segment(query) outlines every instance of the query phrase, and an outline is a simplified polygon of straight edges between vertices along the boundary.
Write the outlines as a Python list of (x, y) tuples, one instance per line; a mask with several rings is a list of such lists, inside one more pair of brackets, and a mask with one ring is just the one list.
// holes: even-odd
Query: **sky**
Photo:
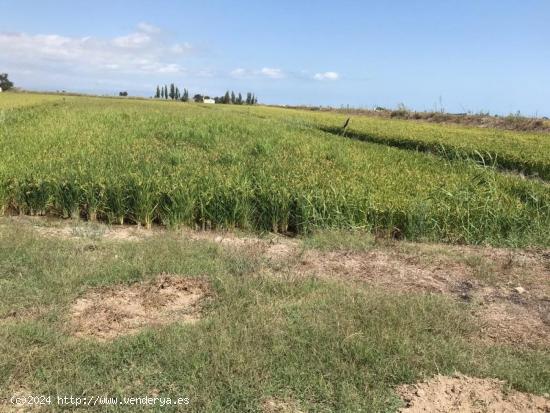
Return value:
[(363, 107), (395, 107), (401, 103), (414, 110), (443, 109), (450, 112), (484, 111), (501, 114), (520, 112), (526, 115), (550, 116), (550, 0), (396, 0), (389, 2), (374, 1), (240, 0), (167, 1), (127, 0), (0, 0), (0, 72), (7, 72), (18, 87), (36, 90), (62, 90), (102, 94), (116, 94), (123, 89), (133, 95), (152, 96), (157, 84), (174, 83), (193, 94), (222, 95), (227, 90), (256, 93), (261, 103), (297, 105), (321, 105)]

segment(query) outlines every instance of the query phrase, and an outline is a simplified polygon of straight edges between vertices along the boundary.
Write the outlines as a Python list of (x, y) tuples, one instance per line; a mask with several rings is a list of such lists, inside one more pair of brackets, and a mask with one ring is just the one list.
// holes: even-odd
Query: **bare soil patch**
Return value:
[(320, 276), (329, 277), (359, 279), (384, 286), (391, 290), (443, 293), (460, 296), (467, 301), (478, 291), (490, 295), (503, 295), (502, 290), (496, 294), (492, 289), (480, 291), (484, 286), (496, 289), (506, 289), (511, 295), (520, 286), (526, 293), (525, 298), (535, 293), (542, 298), (550, 294), (550, 267), (543, 251), (524, 251), (489, 248), (465, 247), (423, 244), (395, 243), (395, 246), (377, 247), (365, 252), (349, 252), (343, 251), (329, 252), (307, 251), (301, 258), (301, 272), (312, 272)]
[(83, 238), (100, 239), (118, 241), (139, 241), (154, 234), (152, 231), (133, 226), (107, 227), (97, 227), (82, 225), (84, 226), (45, 227), (37, 226), (33, 227), (40, 235), (66, 239), (76, 239)]
[(89, 337), (101, 340), (110, 340), (122, 335), (137, 333), (143, 327), (165, 325), (176, 321), (190, 323), (197, 321), (201, 314), (201, 305), (205, 297), (209, 296), (209, 287), (205, 280), (181, 278), (165, 274), (153, 281), (93, 290), (76, 300), (71, 309), (70, 315), (75, 337)]
[(462, 375), (456, 375), (452, 377), (444, 376), (437, 376), (429, 380), (416, 384), (399, 386), (397, 391), (407, 406), (401, 409), (402, 413), (432, 412), (439, 413), (457, 412), (466, 413), (512, 413), (535, 412), (550, 412), (550, 400), (545, 397), (510, 390), (505, 388), (505, 382), (495, 379), (485, 379), (473, 378)]
[(489, 248), (403, 244), (402, 247), (375, 248), (361, 253), (341, 251), (333, 252), (306, 251), (293, 270), (304, 275), (342, 279), (369, 283), (388, 291), (411, 292), (448, 295), (458, 300), (472, 304), (472, 309), (483, 328), (482, 341), (541, 347), (550, 342), (550, 270), (546, 251), (524, 251)]
[(532, 305), (528, 305), (524, 306), (506, 302), (496, 302), (482, 307), (479, 312), (479, 316), (481, 324), (481, 329), (483, 333), (482, 340), (490, 343), (495, 342), (503, 342), (519, 346), (525, 346), (547, 348), (550, 342), (550, 327), (546, 319), (548, 312), (542, 314), (534, 310)]
[(298, 405), (296, 402), (289, 400), (283, 400), (275, 398), (266, 398), (262, 404), (262, 413), (303, 413), (303, 411), (299, 409)]
[(159, 229), (146, 229), (142, 227), (129, 225), (118, 225), (112, 226), (99, 223), (93, 223), (76, 220), (62, 220), (46, 217), (20, 216), (12, 216), (4, 218), (16, 222), (21, 225), (27, 226), (40, 235), (46, 237), (77, 240), (78, 239), (99, 239), (115, 241), (139, 241), (150, 237), (158, 233)]
[(298, 242), (285, 237), (273, 234), (269, 237), (264, 238), (245, 236), (240, 236), (230, 232), (208, 231), (183, 231), (183, 235), (193, 240), (203, 240), (213, 242), (229, 248), (244, 248), (270, 259), (286, 259), (296, 253), (299, 246)]
[(207, 231), (184, 229), (181, 232), (184, 237), (197, 241), (209, 241), (229, 247), (244, 247), (254, 245), (259, 245), (263, 242), (260, 238), (244, 236), (239, 236), (236, 234), (231, 232), (213, 231)]

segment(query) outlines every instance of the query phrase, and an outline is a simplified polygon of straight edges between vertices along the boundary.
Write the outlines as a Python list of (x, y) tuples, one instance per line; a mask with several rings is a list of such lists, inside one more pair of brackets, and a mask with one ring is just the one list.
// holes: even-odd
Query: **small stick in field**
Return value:
[(342, 132), (342, 136), (345, 136), (347, 128), (349, 124), (351, 118), (347, 118), (347, 119), (344, 125), (343, 124)]

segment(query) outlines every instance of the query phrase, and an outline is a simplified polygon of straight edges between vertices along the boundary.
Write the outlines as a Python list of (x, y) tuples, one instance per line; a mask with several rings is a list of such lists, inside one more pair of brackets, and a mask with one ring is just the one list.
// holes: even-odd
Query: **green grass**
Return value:
[[(16, 213), (81, 217), (119, 223), (182, 225), (263, 231), (306, 233), (323, 228), (360, 229), (382, 236), (420, 240), (507, 245), (550, 245), (550, 189), (546, 183), (501, 174), (495, 170), (481, 167), (467, 160), (446, 160), (430, 154), (407, 151), (382, 145), (345, 139), (320, 131), (320, 123), (337, 123), (338, 115), (328, 114), (323, 118), (297, 111), (258, 107), (212, 106), (166, 102), (73, 97), (66, 97), (62, 100), (4, 110), (0, 127), (0, 209)], [(540, 151), (540, 143), (520, 139), (520, 145), (509, 149), (530, 160), (534, 151)], [(41, 95), (4, 94), (0, 97), (1, 107), (17, 106), (21, 100), (39, 100)], [(381, 120), (377, 127), (397, 134), (394, 122)], [(404, 124), (401, 134), (409, 133)]]
[[(391, 294), (371, 287), (308, 278), (289, 280), (262, 275), (265, 263), (246, 251), (227, 251), (214, 244), (185, 240), (172, 233), (138, 242), (118, 243), (90, 237), (74, 240), (40, 238), (26, 226), (5, 221), (0, 223), (0, 397), (10, 397), (13, 386), (23, 386), (35, 394), (141, 396), (157, 391), (163, 396), (191, 398), (191, 404), (184, 410), (192, 412), (228, 412), (259, 411), (263, 399), (267, 397), (295, 400), (303, 410), (320, 412), (395, 411), (400, 402), (392, 390), (397, 384), (413, 382), (436, 373), (451, 374), (456, 371), (480, 377), (497, 377), (508, 380), (514, 388), (539, 394), (550, 391), (550, 356), (547, 352), (507, 347), (485, 347), (469, 339), (478, 330), (467, 306), (444, 297), (412, 294)], [(204, 277), (211, 281), (214, 296), (203, 319), (195, 325), (170, 325), (104, 343), (75, 339), (69, 335), (67, 325), (68, 308), (73, 300), (91, 288), (150, 279), (163, 271), (185, 277)], [(14, 311), (21, 317), (14, 319), (4, 317)]]

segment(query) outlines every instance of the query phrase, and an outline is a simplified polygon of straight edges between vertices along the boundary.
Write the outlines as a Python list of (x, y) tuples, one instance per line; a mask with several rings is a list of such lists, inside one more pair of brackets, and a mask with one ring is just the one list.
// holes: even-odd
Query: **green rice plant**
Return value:
[[(53, 214), (104, 220), (113, 224), (131, 223), (150, 226), (156, 223), (171, 226), (187, 225), (204, 229), (217, 228), (298, 233), (307, 233), (325, 228), (362, 229), (378, 235), (416, 240), (507, 245), (550, 245), (550, 191), (547, 183), (500, 172), (503, 159), (517, 159), (527, 165), (538, 163), (547, 167), (547, 155), (540, 153), (540, 146), (546, 145), (547, 136), (507, 134), (498, 145), (493, 142), (502, 131), (481, 130), (469, 135), (470, 129), (387, 120), (352, 119), (350, 132), (367, 133), (379, 141), (349, 139), (319, 130), (339, 124), (341, 116), (263, 107), (215, 106), (206, 111), (200, 105), (141, 100), (119, 100), (84, 97), (67, 97), (63, 100), (10, 108), (10, 123), (0, 129), (0, 208), (9, 207), (27, 214)], [(431, 151), (417, 150), (420, 144), (432, 145)], [(11, 96), (2, 97), (5, 107)]]
[[(513, 132), (496, 129), (422, 123), (400, 120), (371, 118), (373, 117), (353, 117), (345, 136), (365, 141), (383, 144), (405, 149), (433, 153), (446, 159), (468, 159), (485, 166), (520, 172), (525, 174), (539, 177), (545, 180), (550, 180), (550, 138), (547, 133), (519, 132)], [(321, 116), (317, 115), (315, 119), (320, 129), (330, 133), (340, 134), (340, 124), (345, 118), (341, 116), (329, 115)]]
[(81, 185), (79, 181), (69, 178), (57, 183), (53, 196), (52, 195), (53, 200), (52, 200), (54, 207), (63, 218), (78, 218), (80, 215)]
[(129, 194), (126, 188), (120, 184), (116, 183), (110, 183), (106, 188), (104, 194), (105, 198), (104, 205), (104, 209), (102, 212), (108, 223), (124, 224), (125, 217), (128, 217), (129, 206), (128, 204)]

